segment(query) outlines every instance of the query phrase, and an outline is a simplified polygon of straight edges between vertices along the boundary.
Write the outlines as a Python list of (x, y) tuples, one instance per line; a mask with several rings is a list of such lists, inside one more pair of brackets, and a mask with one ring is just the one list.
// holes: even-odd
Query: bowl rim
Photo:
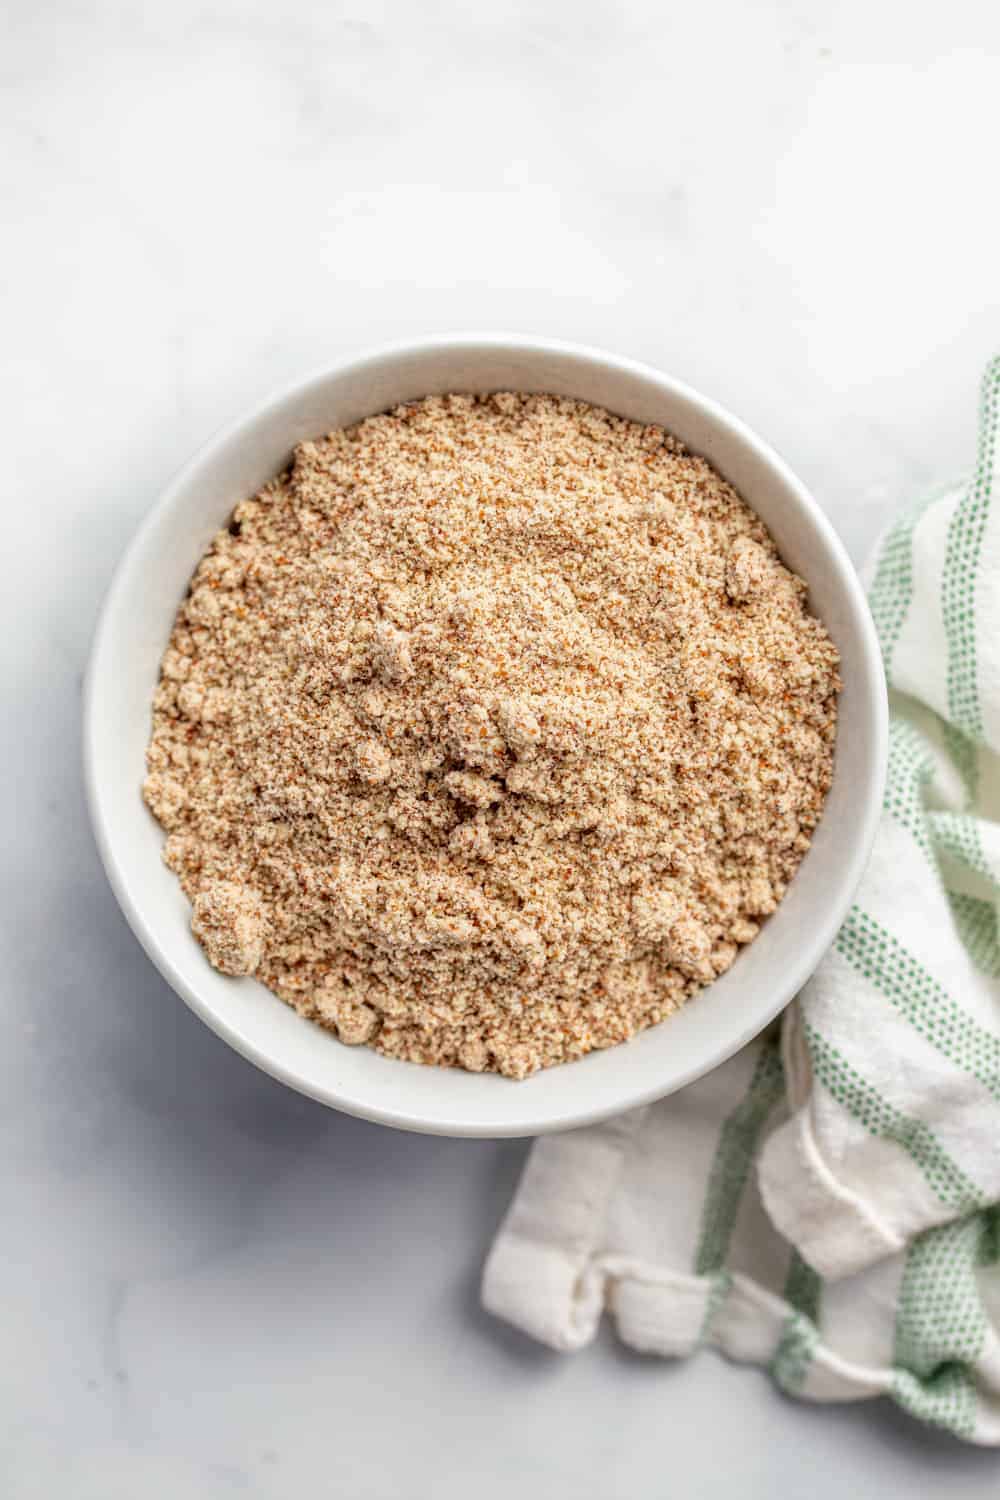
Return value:
[[(192, 1011), (237, 1052), (266, 1073), (300, 1093), (357, 1118), (416, 1132), (457, 1137), (498, 1139), (561, 1131), (599, 1122), (670, 1094), (712, 1071), (761, 1033), (788, 1005), (814, 971), (840, 928), (868, 862), (881, 814), (887, 765), (888, 697), (880, 648), (861, 579), (826, 513), (780, 454), (736, 415), (691, 386), (643, 362), (573, 341), (501, 332), (466, 332), (393, 340), (346, 355), (280, 386), (245, 412), (216, 429), (173, 474), (141, 520), (114, 569), (94, 627), (82, 692), (82, 752), (85, 795), (95, 840), (108, 881), (131, 930), (155, 968)], [(176, 497), (220, 449), (249, 434), (276, 409), (303, 398), (335, 377), (360, 376), (369, 367), (434, 353), (460, 355), (474, 350), (502, 354), (566, 356), (650, 382), (678, 401), (685, 402), (771, 467), (809, 515), (837, 569), (838, 583), (857, 626), (868, 690), (863, 703), (873, 743), (873, 771), (860, 788), (851, 853), (836, 901), (829, 902), (803, 942), (797, 962), (785, 968), (774, 986), (774, 1000), (748, 1025), (724, 1036), (702, 1059), (676, 1074), (665, 1088), (653, 1084), (616, 1101), (569, 1109), (557, 1119), (511, 1110), (511, 1120), (484, 1125), (436, 1115), (432, 1120), (301, 1078), (297, 1071), (247, 1038), (177, 970), (166, 947), (133, 898), (115, 847), (102, 799), (95, 702), (119, 596), (143, 552), (145, 542), (174, 504)]]

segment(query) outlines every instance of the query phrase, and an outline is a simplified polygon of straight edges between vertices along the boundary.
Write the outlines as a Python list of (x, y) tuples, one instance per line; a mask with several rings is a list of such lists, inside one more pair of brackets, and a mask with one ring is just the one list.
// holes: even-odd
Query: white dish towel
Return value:
[(606, 1307), (624, 1341), (643, 1351), (680, 1357), (707, 1343), (738, 1359), (766, 1365), (786, 1391), (822, 1402), (890, 1395), (915, 1416), (977, 1443), (1000, 1444), (1000, 534), (1000, 467), (997, 456), (999, 358), (984, 374), (978, 466), (969, 484), (926, 502), (889, 529), (871, 563), (870, 598), (891, 687), (890, 777), (875, 852), (855, 904), (831, 952), (773, 1033), (683, 1092), (614, 1121), (538, 1141), (485, 1268), (482, 1297), (489, 1310), (557, 1349), (572, 1350), (589, 1342)]

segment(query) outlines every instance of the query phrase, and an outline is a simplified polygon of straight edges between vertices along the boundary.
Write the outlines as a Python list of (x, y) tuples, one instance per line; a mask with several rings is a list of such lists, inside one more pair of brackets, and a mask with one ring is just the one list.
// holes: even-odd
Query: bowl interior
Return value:
[[(743, 425), (684, 387), (638, 365), (571, 347), (505, 339), (460, 339), (385, 351), (326, 372), (287, 392), (216, 438), (180, 473), (140, 531), (116, 574), (96, 636), (88, 680), (85, 733), (88, 789), (97, 837), (111, 882), (135, 933), (170, 983), (213, 1028), (251, 1060), (304, 1093), (353, 1113), (412, 1129), (467, 1135), (534, 1134), (599, 1118), (664, 1095), (715, 1066), (765, 1026), (811, 973), (842, 920), (866, 860), (878, 815), (885, 748), (885, 693), (877, 644), (857, 577), (829, 524), (785, 465)], [(786, 562), (809, 582), (811, 608), (823, 619), (841, 651), (844, 682), (833, 786), (814, 842), (779, 909), (730, 970), (671, 1019), (619, 1047), (541, 1073), (523, 1082), (401, 1063), (346, 1045), (296, 1015), (256, 981), (227, 979), (211, 969), (189, 931), (189, 904), (159, 856), (164, 835), (139, 799), (153, 690), (172, 620), (199, 557), (236, 502), (255, 491), (288, 461), (293, 444), (410, 398), (453, 390), (484, 391), (508, 388), (578, 397), (634, 419), (662, 424), (713, 463), (766, 522)]]

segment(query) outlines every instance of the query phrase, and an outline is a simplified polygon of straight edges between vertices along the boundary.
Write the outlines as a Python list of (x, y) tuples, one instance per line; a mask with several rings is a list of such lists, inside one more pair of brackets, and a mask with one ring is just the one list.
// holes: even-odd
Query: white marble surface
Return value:
[(7, 0), (0, 124), (5, 535), (0, 776), (3, 817), (3, 1359), (0, 1363), (0, 1493), (12, 1500), (334, 1495), (356, 1500), (516, 1494), (578, 1500), (664, 1496), (995, 1496), (998, 1459), (922, 1433), (886, 1406), (816, 1410), (781, 1399), (762, 1376), (706, 1355), (683, 1367), (639, 1360), (606, 1339), (575, 1358), (548, 1355), (477, 1311), (477, 1269), (522, 1161), (524, 1146), (411, 1138), (341, 1118), (282, 1089), (226, 1050), (165, 988), (126, 929), (98, 866), (83, 810), (78, 762), (79, 683), (98, 601), (122, 546), (172, 468), (215, 426), (286, 379), (362, 344), (416, 332), (493, 327), (571, 336), (649, 360), (716, 395), (770, 436), (811, 483), (858, 556), (896, 502), (968, 465), (979, 367), (1000, 342), (996, 136), (1000, 10), (989, 0), (920, 8), (905, 0), (711, 0), (685, 7), (626, 0), (409, 4), (404, 0), (158, 0)]

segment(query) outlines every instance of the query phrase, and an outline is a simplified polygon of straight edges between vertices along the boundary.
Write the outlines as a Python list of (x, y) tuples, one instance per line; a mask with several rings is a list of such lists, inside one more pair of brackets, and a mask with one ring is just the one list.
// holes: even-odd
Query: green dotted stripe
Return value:
[(874, 1136), (892, 1141), (905, 1151), (923, 1174), (930, 1188), (945, 1206), (966, 1213), (983, 1206), (983, 1198), (976, 1186), (952, 1160), (925, 1123), (893, 1106), (856, 1071), (839, 1052), (805, 1021), (804, 1032), (809, 1049), (815, 1077), (854, 1119)]
[(727, 1298), (732, 1287), (732, 1274), (725, 1270), (719, 1270), (711, 1276), (706, 1304), (698, 1340), (699, 1344), (704, 1344), (711, 1336), (715, 1320)]
[[(929, 745), (916, 728), (906, 720), (894, 719), (890, 724), (888, 771), (883, 808), (908, 831), (933, 865), (936, 873), (940, 874), (938, 854), (945, 853), (998, 888), (1000, 883), (982, 847), (979, 820), (969, 813), (927, 812), (926, 793), (934, 774), (934, 760)], [(952, 737), (966, 747), (972, 742), (956, 734)], [(967, 771), (959, 766), (964, 779)]]
[(968, 491), (956, 508), (948, 530), (942, 589), (942, 612), (948, 647), (948, 716), (953, 725), (979, 743), (984, 737), (978, 686), (976, 592), (981, 550), (992, 494), (997, 431), (1000, 418), (1000, 356), (989, 363), (983, 378), (977, 467)]
[(914, 553), (914, 535), (919, 522), (933, 505), (953, 496), (953, 486), (949, 485), (934, 490), (905, 513), (885, 534), (881, 544), (872, 582), (868, 591), (869, 604), (881, 646), (887, 679), (892, 684), (892, 658), (912, 602), (914, 589), (913, 559)]
[(943, 1363), (956, 1360), (971, 1364), (981, 1356), (990, 1326), (984, 1312), (976, 1276), (983, 1230), (982, 1216), (974, 1214), (955, 1222), (929, 1229), (915, 1239), (908, 1252), (897, 1302), (894, 1363), (922, 1377), (931, 1374)]
[(948, 891), (947, 896), (957, 932), (973, 963), (985, 975), (992, 978), (1000, 978), (1000, 941), (996, 905), (992, 902), (979, 899), (963, 893)]
[(913, 592), (913, 537), (916, 526), (928, 508), (941, 495), (931, 495), (891, 527), (884, 539), (879, 555), (874, 577), (868, 592), (869, 604), (881, 647), (887, 679), (892, 682), (892, 661), (895, 649), (912, 602)]
[(887, 779), (883, 807), (908, 830), (932, 862), (934, 858), (933, 848), (929, 837), (923, 792), (933, 776), (934, 762), (928, 746), (914, 726), (905, 720), (893, 719), (890, 725)]
[(1000, 889), (1000, 881), (987, 858), (981, 842), (979, 820), (970, 814), (963, 814), (944, 812), (932, 812), (928, 819), (932, 841), (939, 850), (948, 854), (959, 863), (985, 879), (996, 889)]
[(973, 1378), (969, 1370), (959, 1364), (944, 1364), (929, 1377), (922, 1379), (905, 1370), (894, 1371), (890, 1393), (897, 1402), (916, 1419), (948, 1431), (960, 1438), (969, 1439), (975, 1431), (977, 1411), (977, 1397)]
[(876, 986), (925, 1040), (954, 1065), (972, 1076), (996, 1098), (1000, 1100), (1000, 1037), (979, 1024), (949, 996), (941, 984), (887, 931), (870, 916), (854, 906), (845, 921), (836, 940), (836, 949), (860, 975)]
[(1000, 1203), (994, 1203), (980, 1215), (981, 1234), (978, 1250), (978, 1262), (980, 1266), (992, 1267), (1000, 1263)]
[(815, 1325), (807, 1318), (794, 1313), (784, 1324), (778, 1346), (769, 1366), (770, 1373), (780, 1387), (792, 1395), (800, 1392), (815, 1354), (819, 1339)]
[(767, 1043), (762, 1046), (746, 1095), (723, 1123), (708, 1180), (695, 1263), (696, 1274), (703, 1275), (719, 1270), (724, 1266), (743, 1191), (748, 1177), (760, 1135), (770, 1113), (782, 1095), (784, 1085), (782, 1064), (776, 1043)]
[(979, 779), (978, 748), (974, 740), (948, 721), (942, 720), (944, 747), (959, 773), (964, 787), (966, 808), (972, 806), (977, 795)]
[(975, 1422), (976, 1397), (971, 1368), (984, 1352), (989, 1329), (977, 1281), (977, 1267), (981, 1262), (986, 1216), (975, 1215), (925, 1232), (912, 1243), (906, 1260), (897, 1303), (894, 1360), (896, 1371), (894, 1394), (911, 1413), (964, 1436), (970, 1434)]
[(818, 1325), (823, 1283), (820, 1277), (807, 1262), (803, 1260), (798, 1251), (793, 1249), (784, 1286), (784, 1298), (796, 1312)]

